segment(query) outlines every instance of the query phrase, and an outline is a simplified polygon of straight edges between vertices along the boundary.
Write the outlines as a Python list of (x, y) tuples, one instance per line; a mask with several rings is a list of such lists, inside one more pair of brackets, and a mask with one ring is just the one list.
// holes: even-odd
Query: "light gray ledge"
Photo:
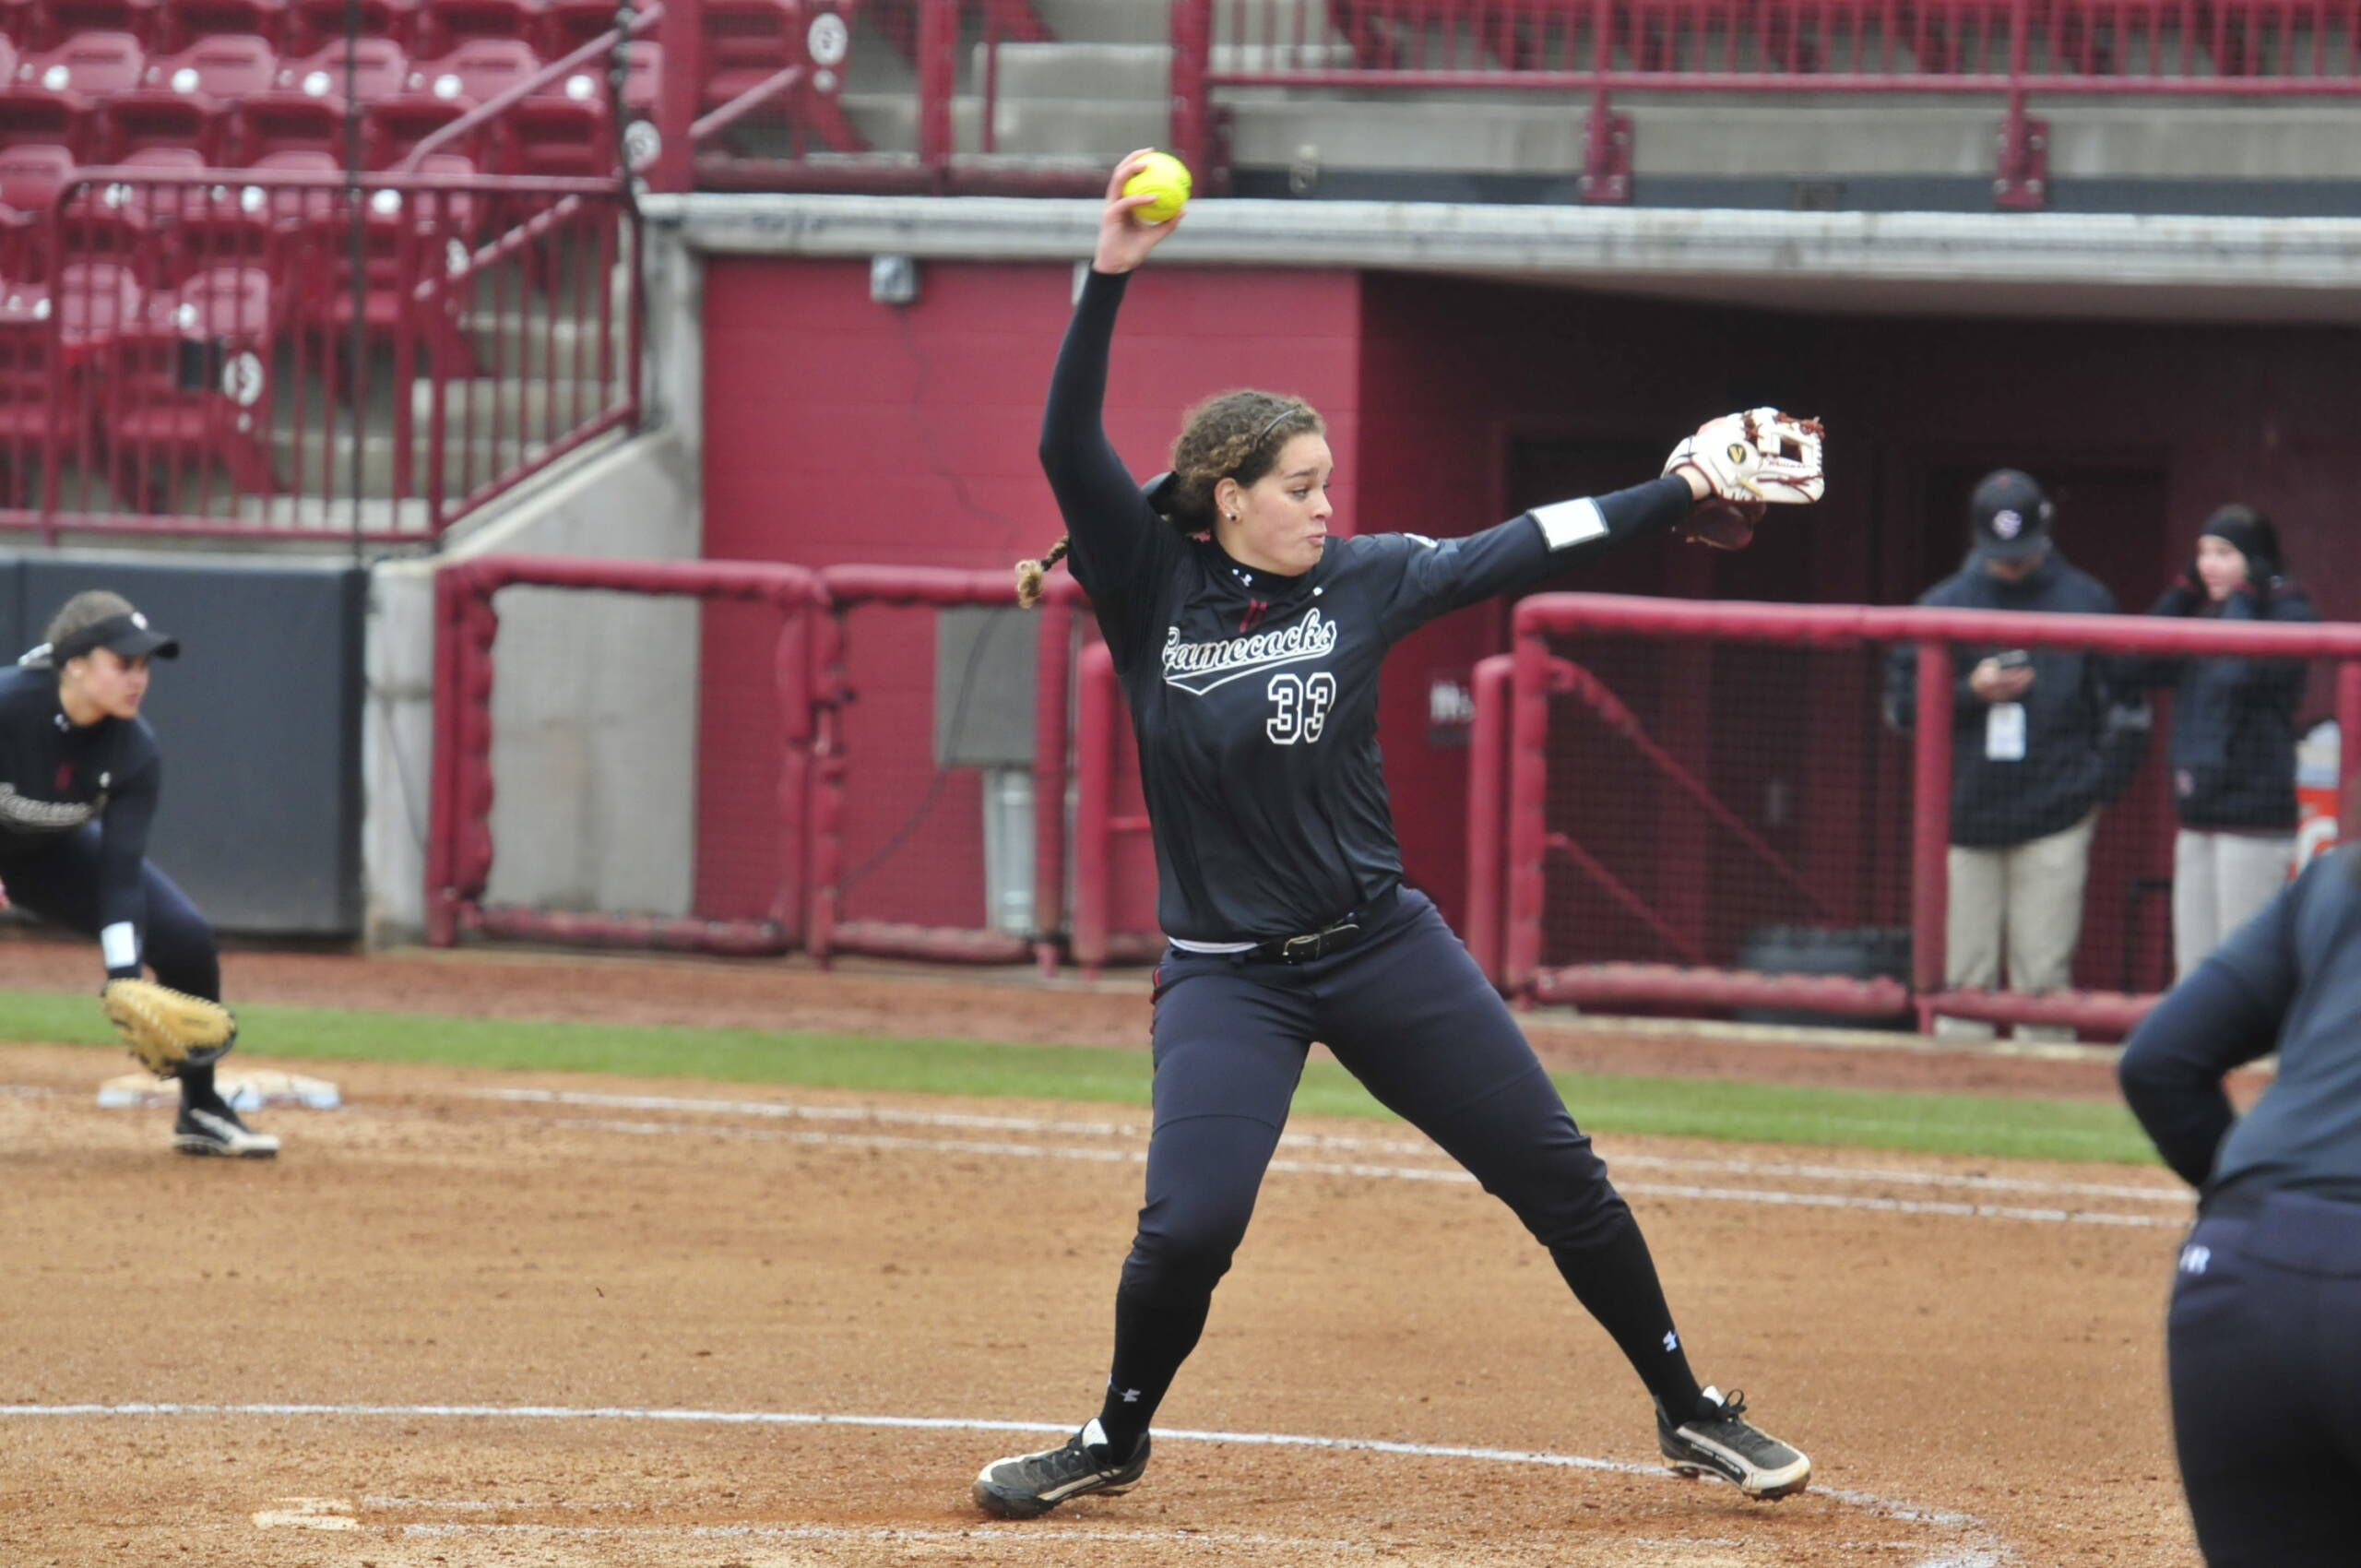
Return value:
[[(1489, 277), (1596, 290), (1843, 314), (1989, 314), (2220, 320), (2361, 320), (2361, 220), (2066, 214), (1856, 213), (1231, 199), (1201, 201), (1158, 255), (1158, 265), (1309, 267)], [(843, 256), (899, 253), (934, 260), (1077, 260), (1090, 254), (1097, 204), (1078, 199), (697, 194), (643, 197), (646, 214), (707, 254)]]

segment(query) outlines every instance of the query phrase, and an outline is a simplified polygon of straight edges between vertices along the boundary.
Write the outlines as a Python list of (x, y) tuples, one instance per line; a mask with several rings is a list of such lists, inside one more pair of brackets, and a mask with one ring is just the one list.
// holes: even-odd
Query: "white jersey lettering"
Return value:
[(1294, 624), (1275, 630), (1210, 642), (1184, 643), (1179, 626), (1169, 626), (1161, 657), (1164, 683), (1199, 695), (1227, 683), (1265, 670), (1323, 658), (1335, 649), (1340, 631), (1315, 608)]

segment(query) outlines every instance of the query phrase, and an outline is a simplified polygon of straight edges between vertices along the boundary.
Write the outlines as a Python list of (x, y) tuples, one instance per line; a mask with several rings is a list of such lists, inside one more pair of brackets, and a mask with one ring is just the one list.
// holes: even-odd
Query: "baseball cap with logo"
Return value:
[(2018, 469), (1999, 469), (1987, 474), (1976, 484), (1970, 502), (1974, 553), (1978, 559), (2014, 562), (2033, 557), (2046, 548), (2055, 507), (2034, 479)]
[(126, 659), (153, 655), (174, 659), (180, 651), (177, 638), (154, 627), (142, 612), (133, 610), (105, 619), (60, 638), (50, 652), (54, 662), (62, 665), (66, 659), (86, 654), (101, 646)]

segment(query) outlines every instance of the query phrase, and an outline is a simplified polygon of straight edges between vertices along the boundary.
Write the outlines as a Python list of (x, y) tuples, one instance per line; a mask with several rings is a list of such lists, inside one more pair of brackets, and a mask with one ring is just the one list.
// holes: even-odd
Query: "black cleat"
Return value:
[(973, 1486), (974, 1500), (986, 1513), (1003, 1519), (1033, 1519), (1069, 1499), (1091, 1493), (1121, 1494), (1140, 1480), (1149, 1455), (1151, 1440), (1145, 1432), (1128, 1457), (1119, 1458), (1108, 1449), (1099, 1422), (1095, 1418), (1059, 1448), (1000, 1459), (983, 1467)]
[(274, 1158), (279, 1151), (279, 1140), (273, 1134), (255, 1133), (246, 1127), (226, 1102), (208, 1107), (182, 1106), (173, 1129), (173, 1145), (178, 1151), (187, 1155), (253, 1158)]
[(1705, 1389), (1696, 1415), (1676, 1426), (1660, 1401), (1655, 1402), (1659, 1448), (1669, 1469), (1691, 1479), (1711, 1474), (1728, 1480), (1756, 1501), (1775, 1501), (1803, 1491), (1809, 1484), (1811, 1467), (1809, 1457), (1741, 1419), (1746, 1408), (1742, 1394), (1735, 1391), (1726, 1397), (1712, 1387)]

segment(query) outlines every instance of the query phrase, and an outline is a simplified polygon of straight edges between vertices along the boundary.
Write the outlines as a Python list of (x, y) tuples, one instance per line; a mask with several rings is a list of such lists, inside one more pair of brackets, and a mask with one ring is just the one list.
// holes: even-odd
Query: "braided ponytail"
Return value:
[(1037, 606), (1043, 595), (1047, 572), (1070, 552), (1070, 537), (1063, 535), (1038, 559), (1026, 559), (1017, 563), (1014, 568), (1018, 605), (1028, 610)]

